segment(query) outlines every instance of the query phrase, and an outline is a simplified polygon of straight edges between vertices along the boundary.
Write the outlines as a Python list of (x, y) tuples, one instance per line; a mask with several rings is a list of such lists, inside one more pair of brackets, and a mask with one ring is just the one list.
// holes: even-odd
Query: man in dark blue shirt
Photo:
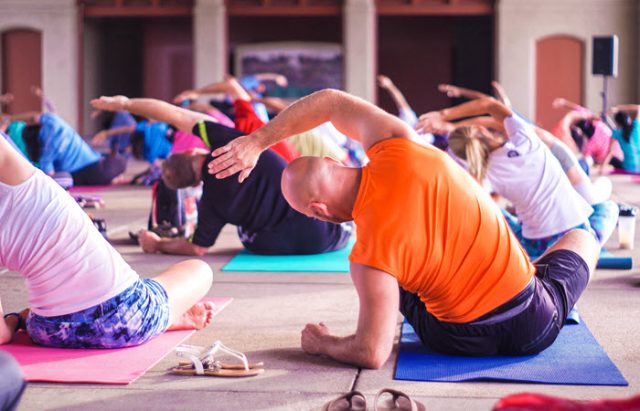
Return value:
[[(250, 251), (262, 254), (310, 254), (327, 252), (343, 248), (347, 245), (352, 229), (351, 225), (330, 223), (312, 219), (301, 214), (291, 208), (282, 195), (280, 183), (282, 173), (286, 165), (285, 160), (269, 150), (262, 154), (251, 176), (241, 183), (234, 179), (217, 179), (206, 172), (208, 164), (212, 159), (209, 150), (193, 150), (188, 152), (175, 154), (163, 163), (163, 181), (169, 188), (174, 189), (196, 185), (203, 181), (203, 194), (198, 207), (198, 222), (196, 231), (190, 239), (178, 238), (161, 238), (152, 232), (144, 231), (140, 233), (139, 240), (145, 252), (162, 252), (171, 254), (202, 255), (214, 244), (222, 228), (227, 224), (236, 225), (241, 242)], [(237, 130), (220, 125), (213, 119), (203, 114), (183, 109), (160, 101), (148, 99), (129, 99), (125, 97), (102, 98), (91, 103), (96, 108), (110, 110), (127, 110), (134, 114), (166, 122), (182, 130), (198, 135), (211, 150), (224, 145), (243, 134)]]

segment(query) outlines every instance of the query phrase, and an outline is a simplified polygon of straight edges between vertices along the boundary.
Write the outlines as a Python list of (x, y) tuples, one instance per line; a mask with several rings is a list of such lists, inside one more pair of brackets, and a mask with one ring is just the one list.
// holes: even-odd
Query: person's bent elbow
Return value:
[(391, 348), (389, 347), (375, 346), (377, 347), (369, 347), (364, 350), (363, 358), (361, 358), (360, 365), (365, 368), (372, 369), (379, 369), (385, 364), (389, 357), (391, 352)]

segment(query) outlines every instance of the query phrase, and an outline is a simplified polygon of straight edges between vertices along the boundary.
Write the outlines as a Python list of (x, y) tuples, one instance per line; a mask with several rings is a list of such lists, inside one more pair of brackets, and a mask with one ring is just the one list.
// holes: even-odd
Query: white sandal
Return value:
[[(182, 375), (198, 375), (228, 377), (243, 377), (254, 376), (264, 372), (263, 363), (249, 364), (245, 355), (241, 352), (229, 348), (224, 345), (218, 340), (206, 349), (202, 347), (189, 345), (183, 345), (176, 347), (176, 354), (181, 357), (187, 357), (189, 361), (180, 362), (179, 365), (171, 369), (171, 373)], [(236, 358), (242, 362), (239, 364), (231, 364), (223, 363), (215, 359), (215, 354), (220, 352)]]

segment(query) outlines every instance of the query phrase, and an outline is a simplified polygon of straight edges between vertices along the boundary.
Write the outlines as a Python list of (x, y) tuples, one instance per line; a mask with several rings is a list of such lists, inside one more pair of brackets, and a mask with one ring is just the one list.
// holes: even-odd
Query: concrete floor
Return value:
[[(300, 331), (306, 323), (324, 321), (335, 333), (346, 335), (354, 331), (358, 310), (357, 296), (346, 273), (226, 273), (219, 270), (241, 248), (233, 227), (227, 226), (211, 253), (203, 259), (214, 269), (214, 283), (209, 295), (234, 297), (235, 301), (216, 317), (212, 326), (195, 334), (188, 343), (205, 345), (219, 339), (229, 346), (244, 351), (251, 361), (264, 361), (266, 372), (260, 376), (244, 379), (202, 378), (169, 375), (166, 370), (177, 362), (172, 353), (138, 381), (128, 386), (32, 383), (28, 387), (20, 406), (20, 410), (183, 410), (200, 409), (223, 410), (301, 410), (318, 409), (328, 400), (353, 389), (362, 391), (367, 397), (371, 410), (374, 394), (384, 386), (402, 390), (424, 403), (428, 410), (489, 410), (498, 399), (508, 394), (528, 391), (581, 398), (624, 397), (640, 392), (640, 276), (637, 266), (631, 271), (600, 271), (578, 304), (582, 318), (630, 383), (629, 387), (558, 386), (530, 384), (481, 383), (437, 383), (394, 381), (393, 376), (396, 352), (381, 370), (363, 370), (305, 354), (300, 349)], [(143, 276), (153, 276), (182, 257), (143, 254), (137, 246), (124, 244), (128, 231), (145, 227), (150, 200), (149, 189), (123, 186), (101, 193), (108, 205), (93, 214), (107, 219), (110, 238), (129, 263)], [(3, 304), (7, 312), (22, 308), (26, 301), (26, 291), (18, 274), (5, 273), (0, 275)], [(634, 184), (629, 176), (614, 176), (614, 191), (616, 200), (640, 206), (640, 185)], [(615, 249), (617, 238), (614, 233), (610, 249), (616, 254), (630, 254)], [(638, 234), (634, 255), (636, 266), (640, 239)]]

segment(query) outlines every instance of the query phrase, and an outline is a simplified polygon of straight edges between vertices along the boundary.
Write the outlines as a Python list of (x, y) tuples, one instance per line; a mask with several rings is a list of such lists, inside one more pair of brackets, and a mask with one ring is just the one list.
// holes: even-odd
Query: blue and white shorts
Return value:
[(43, 346), (63, 348), (118, 348), (139, 345), (164, 332), (169, 326), (169, 311), (168, 296), (164, 288), (157, 282), (151, 279), (139, 279), (130, 287), (118, 295), (100, 304), (78, 312), (59, 316), (45, 317), (30, 313), (27, 319), (27, 331), (34, 342)]

